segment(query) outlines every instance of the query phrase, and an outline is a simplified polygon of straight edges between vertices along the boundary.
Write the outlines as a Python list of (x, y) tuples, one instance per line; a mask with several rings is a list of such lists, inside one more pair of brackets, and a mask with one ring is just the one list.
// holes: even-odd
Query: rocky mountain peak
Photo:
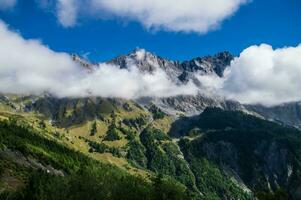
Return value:
[(224, 71), (227, 66), (229, 66), (234, 57), (233, 56), (233, 55), (226, 51), (225, 52), (221, 52), (213, 56), (198, 57), (191, 60), (182, 62), (181, 65), (184, 71), (193, 72), (200, 71), (206, 74), (211, 73), (215, 73), (219, 76), (222, 77)]
[(153, 53), (149, 52), (144, 49), (139, 48), (135, 48), (131, 53), (117, 57), (106, 63), (117, 65), (121, 67), (119, 68), (130, 68), (133, 66), (137, 67), (141, 72), (154, 73), (154, 71), (158, 70), (162, 70), (166, 72), (166, 73), (170, 78), (171, 79), (175, 81), (179, 81), (178, 77), (182, 72), (178, 62), (171, 61), (167, 59), (165, 59)]
[(156, 54), (149, 52), (144, 49), (136, 48), (128, 54), (117, 57), (106, 63), (118, 65), (121, 68), (129, 68), (135, 65), (140, 71), (145, 72), (153, 73), (156, 69), (160, 69), (166, 72), (170, 79), (177, 82), (186, 82), (194, 77), (195, 73), (201, 73), (205, 74), (214, 73), (221, 77), (222, 77), (225, 69), (230, 63), (233, 57), (229, 52), (222, 52), (212, 56), (198, 57), (191, 60), (181, 62), (169, 60), (156, 55)]
[[(169, 60), (161, 57), (142, 48), (136, 48), (130, 52), (130, 53), (116, 57), (105, 63), (117, 65), (122, 69), (128, 69), (134, 66), (138, 68), (140, 71), (145, 72), (152, 73), (158, 69), (165, 71), (170, 78), (175, 81), (186, 82), (190, 79), (194, 77), (195, 73), (208, 74), (214, 73), (222, 78), (224, 70), (228, 66), (229, 66), (234, 57), (231, 53), (227, 52), (228, 51), (221, 52), (213, 56), (196, 57), (196, 58), (182, 62)], [(71, 54), (73, 60), (89, 70), (93, 70), (93, 64), (84, 58), (76, 54)]]
[(153, 53), (150, 52), (145, 50), (146, 49), (140, 48), (136, 48), (128, 55), (134, 59), (141, 61), (144, 61), (148, 59), (158, 59), (158, 56)]
[(74, 62), (78, 63), (85, 68), (90, 71), (94, 70), (93, 69), (93, 64), (91, 62), (84, 58), (76, 54), (71, 54), (71, 57)]

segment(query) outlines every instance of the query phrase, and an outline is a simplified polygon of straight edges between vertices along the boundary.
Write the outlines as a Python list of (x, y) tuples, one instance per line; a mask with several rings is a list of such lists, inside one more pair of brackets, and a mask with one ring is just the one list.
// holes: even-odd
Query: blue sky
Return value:
[(240, 6), (237, 12), (231, 17), (224, 20), (218, 29), (207, 32), (202, 34), (194, 32), (186, 33), (173, 31), (159, 30), (150, 30), (137, 21), (133, 20), (126, 21), (112, 18), (104, 20), (97, 19), (92, 17), (82, 17), (74, 27), (64, 27), (58, 21), (52, 9), (41, 9), (34, 0), (19, 0), (15, 7), (12, 9), (0, 11), (0, 18), (12, 28), (19, 31), (24, 38), (39, 38), (45, 44), (55, 51), (60, 51), (72, 53), (84, 54), (88, 53), (89, 60), (98, 61), (102, 61), (107, 60), (118, 55), (127, 53), (136, 47), (140, 47), (164, 57), (176, 60), (185, 60), (199, 56), (214, 54), (220, 51), (228, 50), (237, 56), (243, 49), (255, 44), (268, 43), (274, 47), (295, 46), (301, 43), (301, 0), (255, 0), (245, 5)]

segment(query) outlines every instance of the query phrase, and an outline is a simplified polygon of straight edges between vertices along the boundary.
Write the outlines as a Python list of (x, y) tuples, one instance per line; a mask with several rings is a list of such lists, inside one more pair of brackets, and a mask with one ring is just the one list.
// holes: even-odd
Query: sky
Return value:
[[(90, 8), (86, 8), (82, 10), (76, 9), (80, 13), (94, 13), (92, 14), (78, 14), (76, 21), (70, 24), (70, 19), (65, 20), (65, 25), (59, 18), (57, 13), (59, 9), (55, 1), (48, 0), (0, 0), (0, 18), (13, 29), (19, 31), (25, 39), (35, 38), (39, 39), (53, 50), (84, 55), (93, 61), (105, 61), (121, 54), (125, 54), (137, 47), (143, 48), (163, 57), (175, 60), (187, 60), (198, 56), (211, 55), (221, 51), (229, 51), (235, 55), (239, 55), (240, 52), (251, 45), (258, 45), (262, 43), (267, 43), (276, 48), (287, 46), (295, 46), (299, 44), (301, 40), (301, 0), (255, 0), (243, 3), (228, 16), (222, 19), (218, 26), (205, 32), (201, 32), (188, 30), (167, 30), (166, 27), (150, 27), (134, 17), (129, 17), (124, 15), (143, 15), (134, 11), (124, 11), (133, 13), (129, 13), (117, 17), (103, 16), (107, 14), (98, 14), (106, 12), (101, 9), (95, 11)], [(112, 7), (110, 12), (123, 12), (119, 7), (112, 11)], [(197, 7), (196, 12), (203, 12), (201, 6), (195, 5)], [(15, 5), (10, 7), (6, 2), (13, 1)], [(62, 0), (63, 4), (68, 4), (68, 0)], [(65, 15), (72, 16), (72, 11), (71, 11)], [(141, 8), (142, 12), (146, 12), (145, 8)], [(154, 11), (156, 16), (159, 11)], [(130, 0), (135, 4), (135, 0)]]
[[(39, 95), (46, 92), (58, 97), (80, 97), (95, 96), (132, 99), (144, 97), (168, 97), (180, 95), (196, 95), (201, 93), (216, 98), (223, 98), (238, 101), (244, 104), (259, 104), (270, 106), (291, 102), (301, 101), (301, 23), (301, 0), (177, 0), (177, 4), (172, 0), (0, 0), (0, 93), (29, 94)], [(186, 60), (199, 56), (210, 55), (227, 50), (235, 56), (221, 78), (212, 72), (204, 75), (200, 69), (192, 75), (202, 84), (197, 84), (191, 79), (185, 84), (171, 78), (158, 63), (148, 57), (145, 49), (163, 57), (175, 60)], [(103, 62), (122, 54), (126, 54), (138, 47), (142, 48), (127, 60), (127, 69)], [(96, 63), (90, 72), (72, 60), (70, 53), (77, 53)], [(140, 72), (135, 63), (143, 60), (155, 68), (153, 73)]]

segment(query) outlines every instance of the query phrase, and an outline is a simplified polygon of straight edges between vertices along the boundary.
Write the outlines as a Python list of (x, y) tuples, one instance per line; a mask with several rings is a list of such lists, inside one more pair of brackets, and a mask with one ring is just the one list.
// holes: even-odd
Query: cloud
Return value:
[(93, 72), (89, 72), (80, 65), (75, 63), (68, 54), (55, 52), (50, 49), (37, 40), (26, 40), (20, 35), (8, 29), (7, 25), (0, 21), (0, 92), (4, 93), (31, 94), (40, 94), (46, 92), (50, 93), (59, 97), (78, 97), (93, 96), (130, 98), (131, 99), (148, 96), (168, 97), (183, 94), (192, 95), (197, 93), (197, 88), (190, 82), (184, 85), (177, 85), (170, 80), (164, 71), (157, 69), (153, 74), (143, 73), (137, 69), (134, 64), (127, 69), (121, 69), (117, 66), (105, 64), (98, 64)]
[(179, 32), (194, 32), (202, 34), (219, 27), (222, 21), (234, 14), (238, 10), (240, 6), (250, 1), (251, 0), (177, 0), (176, 2), (173, 0), (96, 0), (55, 0), (57, 3), (57, 14), (59, 22), (66, 27), (70, 27), (76, 25), (77, 19), (83, 16), (86, 16), (99, 19), (115, 18), (127, 21), (136, 21), (140, 23), (148, 29), (155, 30), (161, 30)]
[(71, 27), (75, 25), (77, 20), (78, 4), (77, 6), (76, 0), (57, 0), (57, 16), (60, 23), (65, 27)]
[(3, 10), (7, 10), (11, 9), (17, 4), (17, 0), (0, 0), (0, 11)]
[(62, 79), (67, 83), (72, 82), (72, 79), (75, 79), (77, 75), (83, 71), (79, 66), (75, 65), (69, 55), (64, 53), (57, 53), (49, 49), (37, 40), (25, 40), (18, 34), (9, 30), (3, 22), (0, 22), (0, 92), (27, 93), (42, 93), (44, 90), (52, 92), (58, 92), (62, 86)]
[[(167, 97), (181, 95), (195, 95), (202, 92), (212, 96), (223, 96), (228, 99), (233, 99), (246, 104), (261, 104), (269, 106), (294, 101), (301, 101), (301, 45), (294, 47), (288, 47), (273, 49), (270, 45), (264, 44), (257, 46), (252, 46), (246, 49), (237, 57), (232, 61), (229, 67), (227, 67), (222, 79), (214, 74), (206, 75), (196, 74), (196, 78), (200, 81), (201, 86), (197, 86), (190, 81), (186, 84), (180, 84), (173, 82), (163, 70), (157, 67), (153, 73), (147, 73), (139, 71), (135, 65), (129, 61), (127, 69), (121, 69), (117, 66), (102, 63), (95, 67), (93, 71), (89, 72), (80, 65), (74, 62), (69, 54), (53, 51), (37, 40), (26, 40), (19, 34), (9, 29), (6, 24), (0, 21), (0, 92), (5, 93), (39, 94), (47, 92), (59, 97), (81, 97), (90, 96), (117, 97), (131, 99), (150, 96), (161, 97)], [(137, 53), (137, 59), (144, 59), (146, 52), (142, 50)]]
[(300, 91), (301, 87), (301, 45), (294, 47), (286, 47), (277, 49), (273, 49), (270, 45), (264, 44), (258, 46), (252, 46), (244, 50), (239, 57), (235, 58), (225, 72), (225, 76), (223, 84), (218, 87), (218, 92), (224, 94), (227, 98), (235, 99), (243, 103), (252, 104), (263, 104), (269, 106), (289, 102), (301, 100), (301, 95)]
[(100, 11), (105, 11), (117, 17), (123, 18), (131, 20), (135, 20), (139, 22), (149, 29), (161, 29), (178, 32), (178, 31), (189, 32), (205, 33), (213, 29), (217, 28), (222, 21), (233, 14), (243, 4), (247, 2), (246, 0), (179, 0), (175, 2), (174, 0), (126, 0), (128, 1), (120, 0), (92, 0), (94, 9), (98, 9)]

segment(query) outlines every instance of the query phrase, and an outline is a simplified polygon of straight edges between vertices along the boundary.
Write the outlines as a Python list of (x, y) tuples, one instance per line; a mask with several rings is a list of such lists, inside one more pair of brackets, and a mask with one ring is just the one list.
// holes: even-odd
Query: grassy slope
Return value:
[[(107, 101), (101, 104), (100, 112), (104, 114), (103, 120), (98, 119), (86, 121), (82, 123), (65, 127), (55, 126), (52, 125), (49, 120), (39, 113), (18, 111), (10, 106), (0, 102), (0, 119), (9, 119), (11, 116), (29, 124), (36, 130), (41, 131), (48, 137), (57, 140), (57, 141), (85, 154), (97, 160), (115, 165), (121, 168), (129, 170), (132, 174), (139, 174), (147, 177), (149, 173), (131, 166), (125, 158), (113, 156), (111, 153), (89, 153), (90, 145), (82, 138), (97, 142), (104, 142), (108, 147), (126, 148), (128, 141), (123, 135), (121, 140), (113, 141), (103, 141), (109, 126), (112, 122), (112, 118), (111, 114), (113, 110), (116, 114), (116, 124), (125, 119), (134, 119), (142, 116), (146, 118), (148, 117), (148, 113), (136, 106), (132, 102), (127, 102), (131, 108), (130, 112), (120, 108), (116, 108)], [(97, 125), (97, 133), (93, 136), (90, 135), (91, 126), (94, 121)], [(16, 108), (22, 101), (15, 96), (12, 99)], [(70, 116), (75, 111), (69, 107), (66, 112), (64, 117)], [(41, 120), (45, 124), (45, 128), (40, 126)]]
[[(66, 145), (75, 150), (79, 151), (92, 158), (103, 162), (115, 165), (128, 171), (133, 174), (138, 174), (147, 177), (151, 174), (148, 170), (142, 170), (133, 166), (125, 157), (118, 157), (114, 156), (110, 153), (101, 153), (95, 152), (93, 153), (89, 152), (90, 146), (84, 139), (86, 139), (97, 142), (103, 143), (110, 147), (114, 147), (126, 150), (128, 147), (128, 140), (121, 132), (121, 139), (114, 141), (103, 141), (109, 126), (112, 124), (112, 111), (116, 116), (116, 120), (114, 123), (118, 124), (125, 119), (129, 119), (144, 118), (148, 120), (150, 118), (150, 114), (146, 111), (130, 101), (125, 101), (128, 107), (127, 110), (121, 107), (117, 107), (108, 101), (104, 101), (100, 106), (99, 110), (103, 115), (102, 119), (89, 120), (82, 123), (64, 127), (60, 126), (54, 126), (47, 117), (37, 112), (24, 112), (15, 108), (24, 107), (28, 99), (25, 101), (18, 96), (10, 95), (10, 100), (9, 104), (2, 102), (0, 104), (0, 119), (8, 119), (13, 117), (20, 121), (27, 123), (35, 130), (42, 132), (48, 138), (53, 139), (62, 144)], [(171, 122), (167, 116), (165, 119), (155, 120), (156, 126), (163, 128), (168, 127)], [(68, 118), (74, 114), (74, 110), (81, 106), (81, 103), (78, 103), (75, 108), (68, 105), (65, 113), (63, 117)], [(97, 125), (97, 133), (93, 136), (90, 135), (91, 126), (95, 121)], [(139, 134), (140, 130), (136, 128), (131, 128), (135, 134)], [(44, 125), (44, 128), (40, 126), (41, 121)], [(125, 128), (129, 128), (126, 125)]]
[[(156, 110), (156, 113), (146, 111), (131, 101), (126, 101), (122, 100), (122, 106), (113, 102), (108, 100), (102, 101), (99, 106), (94, 103), (97, 101), (92, 99), (87, 102), (77, 101), (71, 102), (63, 102), (64, 106), (60, 108), (59, 118), (62, 124), (56, 126), (50, 123), (49, 119), (40, 113), (30, 112), (18, 112), (10, 106), (6, 106), (2, 113), (0, 113), (0, 117), (8, 118), (12, 116), (17, 117), (19, 121), (23, 121), (31, 125), (33, 129), (43, 133), (43, 136), (53, 140), (68, 147), (80, 152), (89, 157), (107, 164), (111, 164), (132, 174), (144, 177), (148, 177), (152, 176), (153, 172), (172, 176), (189, 188), (195, 198), (202, 198), (201, 192), (205, 198), (210, 196), (214, 199), (223, 199), (222, 194), (215, 191), (219, 188), (229, 191), (226, 197), (233, 197), (244, 196), (243, 192), (232, 182), (228, 180), (226, 176), (220, 172), (217, 166), (201, 163), (204, 167), (201, 174), (194, 170), (194, 165), (184, 160), (178, 148), (177, 143), (172, 140), (165, 134), (169, 131), (173, 121), (170, 117)], [(104, 140), (110, 128), (114, 127), (120, 139), (111, 141)], [(215, 180), (212, 184), (211, 188), (206, 188), (207, 182), (202, 182), (198, 179), (206, 179)], [(91, 141), (105, 149), (100, 151), (90, 146)], [(97, 130), (95, 134), (91, 136), (91, 129), (95, 122)], [(82, 120), (75, 123), (70, 123), (75, 115)], [(84, 113), (92, 114), (84, 117), (81, 111), (84, 107)], [(96, 114), (101, 114), (100, 116), (92, 117), (96, 109)], [(16, 108), (20, 103), (16, 97)], [(117, 150), (117, 154), (112, 153), (112, 149)], [(41, 118), (43, 122), (46, 126), (41, 126)], [(47, 104), (43, 109), (50, 106)], [(233, 189), (229, 190), (228, 185)]]
[[(102, 199), (120, 199), (121, 195), (123, 199), (140, 199), (142, 195), (147, 199), (160, 199), (163, 197), (166, 199), (185, 199), (184, 187), (177, 183), (168, 179), (157, 178), (151, 182), (146, 182), (144, 178), (139, 177), (128, 174), (126, 171), (111, 165), (103, 164), (80, 153), (68, 148), (56, 139), (46, 135), (43, 130), (39, 131), (36, 127), (32, 128), (30, 123), (12, 117), (8, 120), (0, 121), (0, 147), (1, 153), (0, 174), (1, 179), (0, 198), (17, 199)], [(53, 175), (52, 169), (47, 174), (45, 170), (39, 171), (43, 168), (41, 166), (45, 167), (49, 166), (53, 169), (61, 171), (64, 176), (60, 175)], [(29, 160), (39, 164), (39, 170), (32, 165), (25, 165)], [(13, 156), (17, 153), (17, 158), (10, 156), (12, 154), (3, 154), (3, 152), (13, 152)], [(17, 193), (12, 191), (17, 189)], [(81, 187), (81, 190), (76, 189)], [(19, 161), (24, 160), (24, 162)]]

